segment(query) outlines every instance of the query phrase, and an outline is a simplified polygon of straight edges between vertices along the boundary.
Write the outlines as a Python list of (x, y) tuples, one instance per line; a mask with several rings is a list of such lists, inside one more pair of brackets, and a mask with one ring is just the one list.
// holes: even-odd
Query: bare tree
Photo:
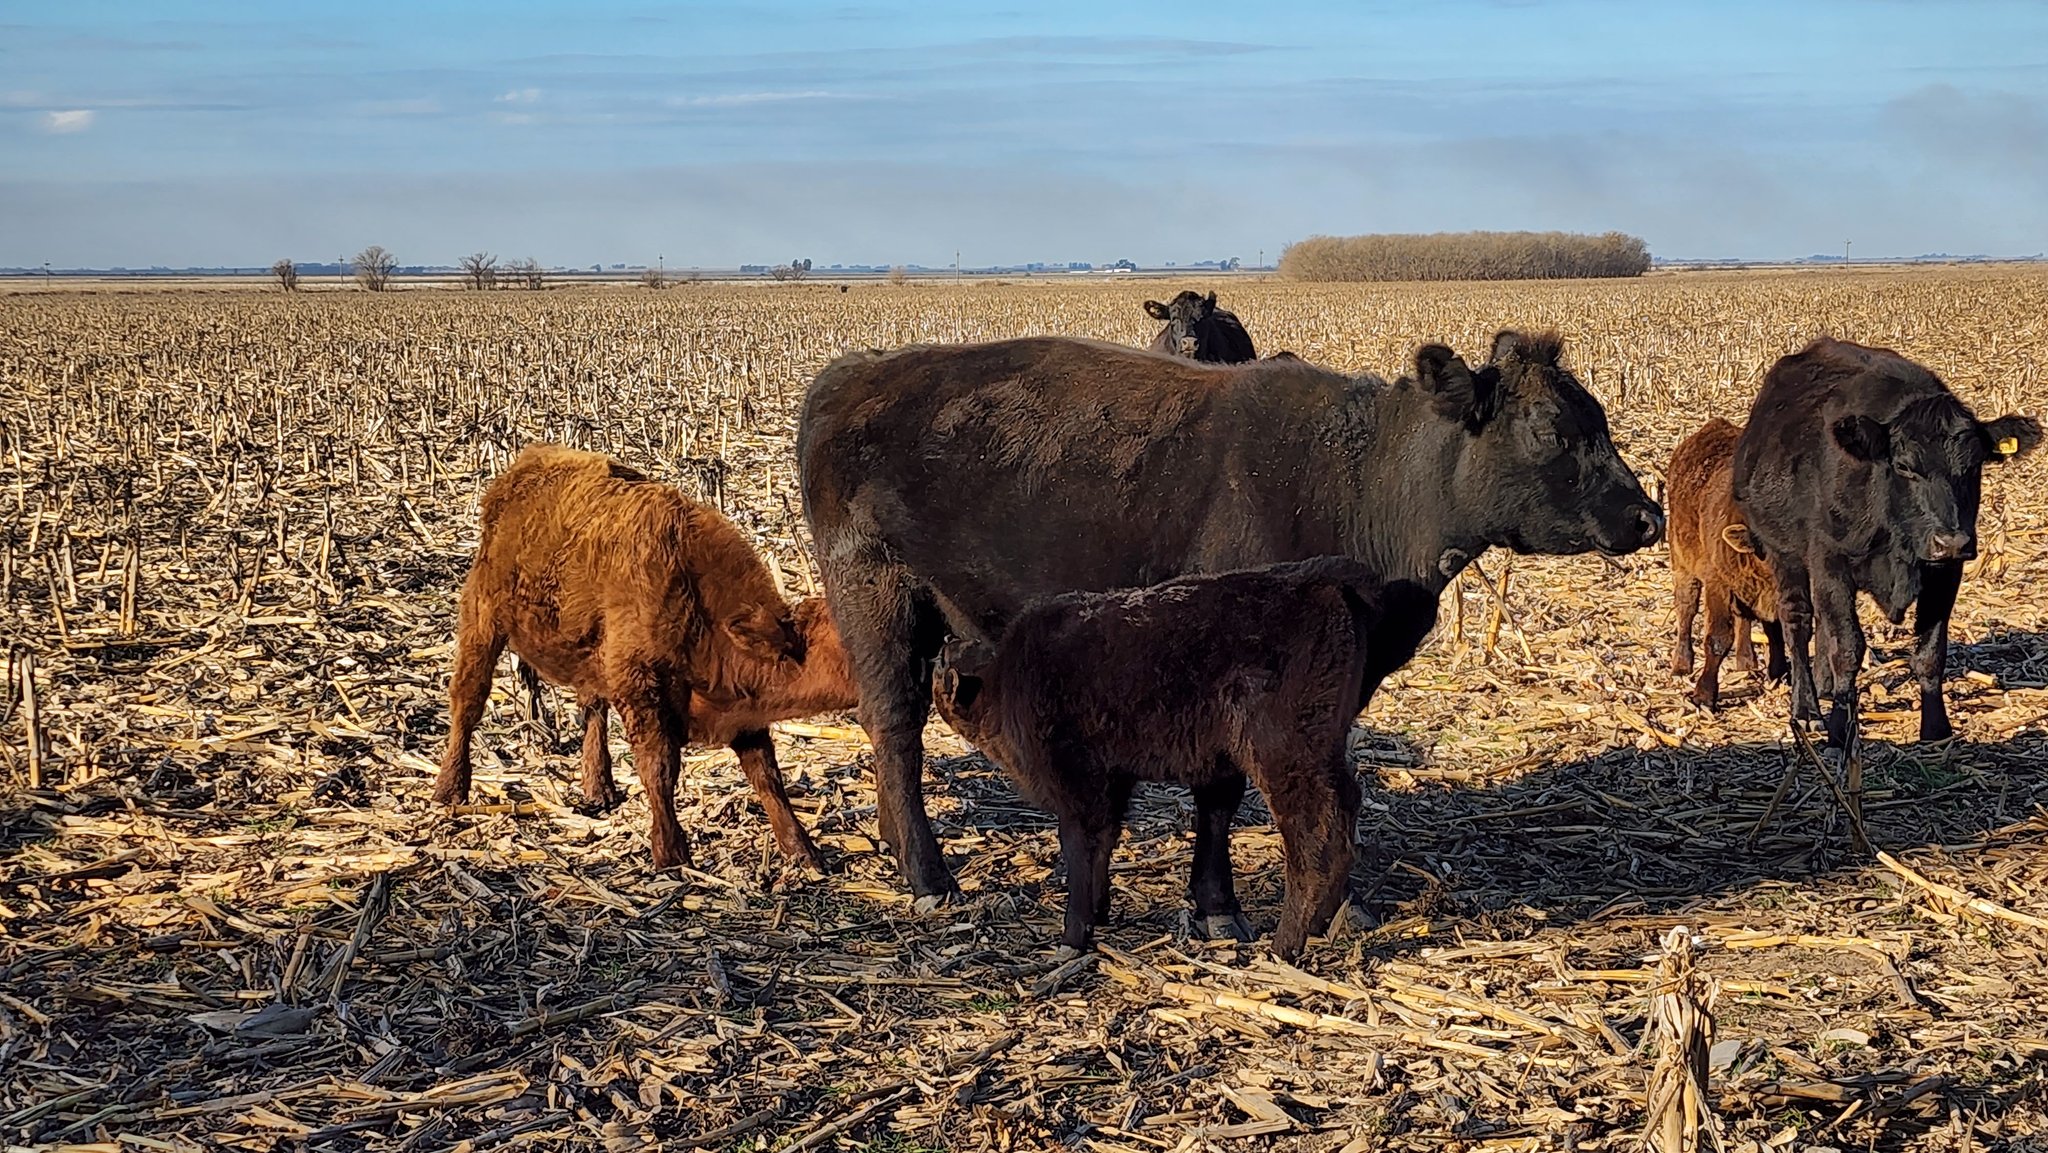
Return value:
[(358, 281), (369, 291), (379, 292), (384, 291), (397, 267), (396, 257), (380, 245), (371, 245), (358, 254), (354, 261)]
[(645, 269), (641, 278), (642, 286), (655, 289), (665, 289), (669, 284), (662, 269)]
[(497, 275), (497, 256), (488, 253), (478, 252), (461, 258), (459, 265), (470, 288), (477, 290), (483, 290), (495, 287)]
[(890, 268), (887, 277), (889, 283), (899, 285), (907, 283), (908, 279), (908, 269), (903, 265), (895, 265)]
[(270, 271), (277, 280), (282, 290), (286, 292), (296, 291), (299, 283), (299, 275), (295, 263), (288, 258), (279, 260), (272, 265)]
[(517, 283), (529, 290), (542, 290), (545, 286), (545, 275), (543, 267), (533, 258), (529, 257), (510, 261), (507, 266), (507, 274)]

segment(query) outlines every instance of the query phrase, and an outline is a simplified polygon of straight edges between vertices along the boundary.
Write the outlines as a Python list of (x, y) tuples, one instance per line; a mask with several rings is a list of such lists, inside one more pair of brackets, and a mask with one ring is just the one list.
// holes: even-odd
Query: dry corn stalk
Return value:
[(1650, 1028), (1658, 1059), (1649, 1080), (1646, 1102), (1645, 1147), (1655, 1153), (1694, 1153), (1710, 1141), (1719, 1148), (1708, 1091), (1709, 1057), (1714, 1031), (1711, 990), (1704, 990), (1694, 964), (1705, 945), (1681, 925), (1666, 934), (1657, 983), (1650, 1005)]

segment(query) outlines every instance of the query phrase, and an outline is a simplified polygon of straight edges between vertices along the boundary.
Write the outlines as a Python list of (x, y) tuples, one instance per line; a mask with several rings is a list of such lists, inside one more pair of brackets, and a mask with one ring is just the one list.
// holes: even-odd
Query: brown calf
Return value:
[(1057, 815), (1068, 888), (1064, 944), (1083, 949), (1109, 912), (1108, 867), (1136, 781), (1174, 781), (1191, 787), (1199, 810), (1189, 896), (1208, 929), (1250, 937), (1235, 895), (1229, 860), (1229, 828), (1249, 776), (1266, 797), (1284, 845), (1286, 893), (1272, 948), (1289, 958), (1327, 925), (1345, 895), (1361, 794), (1345, 752), (1350, 724), (1385, 676), (1406, 662), (1435, 620), (1435, 593), (1406, 581), (1383, 588), (1369, 570), (1355, 561), (1329, 557), (1211, 576), (1186, 577), (1135, 590), (1065, 595), (1023, 609), (996, 644), (954, 639), (943, 649), (934, 685), (939, 710), (954, 728), (1001, 765), (1027, 799)]
[(788, 805), (768, 728), (773, 721), (855, 706), (856, 693), (839, 635), (821, 597), (787, 605), (771, 573), (736, 527), (716, 511), (601, 455), (546, 444), (527, 447), (482, 497), (482, 539), (461, 594), (458, 652), (451, 684), (451, 733), (433, 795), (443, 804), (469, 795), (471, 738), (484, 709), (494, 665), (506, 646), (550, 682), (574, 689), (585, 716), (581, 785), (587, 798), (608, 807), (619, 803), (607, 743), (607, 708), (619, 710), (652, 815), (652, 856), (656, 869), (689, 863), (689, 845), (673, 814), (680, 753), (684, 744), (730, 744), (785, 853), (818, 868), (823, 860)]
[(1668, 473), (1667, 511), (1677, 630), (1671, 668), (1682, 676), (1693, 668), (1693, 623), (1704, 595), (1708, 631), (1699, 678), (1688, 695), (1697, 703), (1711, 707), (1718, 702), (1720, 664), (1733, 648), (1737, 670), (1756, 669), (1750, 622), (1762, 622), (1769, 644), (1768, 677), (1779, 680), (1787, 673), (1782, 631), (1777, 619), (1775, 582), (1767, 564), (1759, 557), (1732, 494), (1732, 460), (1742, 429), (1717, 416), (1681, 443), (1674, 452)]

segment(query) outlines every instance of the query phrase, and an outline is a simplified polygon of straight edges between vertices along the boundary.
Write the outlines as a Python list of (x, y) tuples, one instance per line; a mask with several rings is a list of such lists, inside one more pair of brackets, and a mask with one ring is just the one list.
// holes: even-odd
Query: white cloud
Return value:
[(91, 127), (96, 117), (94, 110), (80, 110), (47, 111), (41, 120), (45, 131), (54, 134), (71, 134), (83, 132)]
[(669, 98), (667, 102), (671, 107), (720, 107), (796, 101), (837, 99), (841, 98), (839, 94), (820, 90), (798, 91), (768, 91)]
[(528, 88), (510, 90), (495, 98), (495, 102), (514, 104), (534, 104), (540, 100), (542, 94), (539, 88), (528, 87)]

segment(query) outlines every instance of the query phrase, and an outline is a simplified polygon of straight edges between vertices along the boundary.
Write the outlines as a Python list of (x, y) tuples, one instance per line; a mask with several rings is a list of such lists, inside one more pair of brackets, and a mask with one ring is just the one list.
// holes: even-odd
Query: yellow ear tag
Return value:
[(2000, 440), (1996, 445), (1999, 456), (2008, 457), (2015, 455), (2019, 449), (2019, 443), (2016, 437), (2009, 437)]

